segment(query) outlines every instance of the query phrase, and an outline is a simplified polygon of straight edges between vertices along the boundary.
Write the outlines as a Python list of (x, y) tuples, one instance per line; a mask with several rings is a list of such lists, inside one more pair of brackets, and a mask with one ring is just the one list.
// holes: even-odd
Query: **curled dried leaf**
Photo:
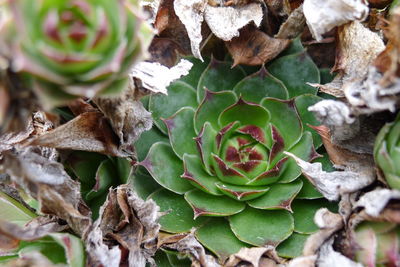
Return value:
[(224, 265), (226, 267), (234, 267), (240, 265), (240, 266), (263, 267), (275, 267), (283, 261), (277, 254), (274, 247), (269, 246), (267, 247), (263, 247), (243, 248), (235, 254), (230, 256), (228, 260)]

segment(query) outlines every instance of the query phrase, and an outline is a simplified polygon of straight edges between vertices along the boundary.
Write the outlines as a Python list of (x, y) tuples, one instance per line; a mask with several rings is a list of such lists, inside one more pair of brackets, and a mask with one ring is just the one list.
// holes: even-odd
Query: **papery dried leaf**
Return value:
[(314, 38), (318, 41), (322, 40), (322, 35), (333, 28), (354, 20), (364, 20), (368, 14), (368, 7), (364, 0), (327, 0), (323, 1), (315, 0), (305, 0), (303, 6), (303, 10), (309, 28)]
[(225, 41), (229, 41), (233, 38), (239, 36), (239, 30), (251, 22), (253, 22), (257, 27), (260, 26), (263, 16), (261, 5), (257, 3), (252, 3), (244, 6), (230, 7), (218, 7), (206, 6), (205, 13), (204, 12), (205, 19), (212, 32), (219, 38)]
[(322, 170), (322, 166), (320, 162), (313, 163), (309, 163), (300, 159), (291, 153), (285, 152), (288, 156), (292, 157), (301, 168), (303, 173), (316, 188), (320, 192), (324, 195), (323, 196), (329, 200), (334, 201), (338, 200), (341, 194), (347, 193), (354, 192), (363, 188), (367, 186), (373, 182), (375, 178), (373, 174), (368, 172), (371, 170), (369, 168), (365, 173), (352, 171), (351, 170), (330, 172), (329, 173)]
[(3, 166), (7, 166), (6, 172), (10, 175), (12, 181), (20, 186), (34, 198), (38, 200), (41, 212), (47, 214), (54, 215), (66, 221), (76, 234), (84, 236), (91, 224), (90, 211), (86, 206), (83, 201), (80, 194), (80, 186), (78, 182), (72, 180), (64, 170), (63, 166), (59, 162), (52, 161), (36, 152), (34, 148), (30, 149), (29, 148), (22, 151), (8, 151), (3, 153)]
[(317, 255), (313, 255), (311, 256), (301, 256), (296, 258), (292, 260), (288, 263), (287, 267), (315, 267), (316, 265), (315, 266), (317, 259)]
[(303, 11), (303, 7), (301, 4), (301, 6), (297, 8), (292, 12), (284, 23), (280, 26), (279, 31), (275, 36), (275, 38), (282, 39), (291, 39), (295, 38), (301, 34), (303, 32), (306, 22)]
[(204, 248), (196, 239), (193, 233), (190, 233), (183, 238), (176, 242), (171, 244), (165, 244), (163, 247), (170, 249), (176, 250), (190, 257), (192, 261), (192, 266), (196, 266), (215, 267), (219, 266), (215, 258), (211, 256), (206, 254)]
[(194, 56), (202, 60), (202, 57), (200, 51), (200, 45), (202, 41), (201, 25), (204, 19), (203, 13), (204, 13), (207, 4), (207, 0), (174, 0), (174, 8), (175, 12), (181, 21), (185, 26), (187, 32), (191, 43), (191, 50)]
[(135, 93), (135, 89), (131, 87), (118, 97), (111, 98), (99, 97), (94, 99), (94, 101), (98, 107), (108, 119), (114, 131), (117, 135), (119, 139), (119, 150), (125, 152), (132, 153), (134, 149), (132, 145), (140, 136), (145, 131), (149, 130), (152, 126), (152, 122), (151, 113), (146, 110), (141, 102), (135, 99), (134, 95)]
[(123, 157), (129, 156), (132, 152), (127, 152), (119, 150), (119, 143), (118, 138), (113, 131), (107, 120), (101, 112), (96, 111), (92, 112), (87, 112), (82, 114), (62, 125), (31, 140), (27, 145), (50, 147), (60, 149), (67, 149), (88, 151)]
[(361, 196), (359, 200), (355, 203), (354, 208), (360, 207), (364, 207), (366, 214), (367, 214), (374, 217), (378, 217), (379, 215), (383, 210), (389, 202), (390, 200), (395, 199), (400, 199), (400, 192), (396, 190), (382, 189), (376, 189)]
[(166, 67), (156, 62), (141, 62), (135, 65), (131, 72), (131, 76), (135, 81), (135, 85), (136, 89), (142, 89), (147, 90), (151, 93), (158, 93), (167, 94), (167, 88), (171, 82), (183, 76), (188, 74), (193, 65), (189, 60), (182, 59), (177, 65), (171, 68)]
[(228, 260), (224, 265), (224, 267), (234, 267), (239, 265), (241, 266), (264, 267), (275, 267), (279, 265), (277, 264), (282, 262), (282, 260), (277, 254), (274, 247), (269, 246), (264, 248), (259, 247), (247, 248), (245, 247), (235, 254), (230, 256)]
[(317, 266), (322, 267), (332, 267), (336, 266), (347, 267), (363, 267), (363, 265), (359, 263), (357, 263), (351, 260), (338, 252), (335, 251), (332, 246), (333, 242), (333, 238), (330, 241), (323, 244), (320, 250), (319, 257), (318, 256)]
[(270, 37), (266, 34), (259, 30), (255, 26), (250, 25), (240, 30), (240, 36), (234, 38), (230, 41), (225, 43), (234, 61), (233, 66), (240, 64), (251, 65), (261, 65), (273, 59), (289, 45), (290, 41), (286, 39), (277, 39)]
[(375, 33), (366, 28), (359, 21), (355, 21), (338, 28), (338, 42), (335, 65), (332, 71), (339, 71), (339, 73), (332, 82), (321, 86), (321, 91), (332, 94), (336, 96), (343, 97), (343, 85), (364, 79), (366, 76), (370, 65), (383, 50), (385, 47), (381, 38)]

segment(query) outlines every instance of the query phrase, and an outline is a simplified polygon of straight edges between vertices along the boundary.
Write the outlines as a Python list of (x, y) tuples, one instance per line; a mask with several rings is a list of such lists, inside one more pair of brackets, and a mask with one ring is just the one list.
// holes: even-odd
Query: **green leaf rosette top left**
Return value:
[[(194, 228), (197, 239), (222, 261), (243, 247), (271, 245), (277, 247), (280, 255), (284, 257), (300, 256), (305, 239), (318, 228), (312, 223), (315, 210), (325, 206), (331, 207), (301, 174), (300, 168), (284, 152), (290, 152), (307, 161), (311, 161), (319, 157), (314, 148), (322, 145), (319, 137), (306, 123), (313, 125), (318, 123), (306, 108), (320, 100), (314, 89), (305, 82), (319, 82), (319, 70), (303, 51), (276, 59), (265, 68), (249, 75), (240, 67), (231, 68), (231, 63), (212, 59), (208, 66), (192, 59), (194, 66), (189, 75), (171, 85), (167, 96), (154, 95), (149, 98), (148, 107), (152, 113), (156, 127), (142, 135), (136, 145), (140, 162), (134, 185), (142, 196), (154, 199), (163, 211), (169, 212), (161, 220), (162, 230), (173, 233), (187, 232)], [(153, 178), (162, 188), (149, 192), (154, 188)]]
[(137, 1), (119, 0), (115, 1), (101, 0), (10, 0), (5, 4), (10, 14), (10, 20), (7, 25), (3, 27), (2, 37), (7, 45), (7, 51), (5, 56), (9, 58), (12, 71), (23, 74), (28, 86), (32, 88), (45, 106), (50, 107), (64, 104), (71, 99), (117, 93), (127, 87), (128, 78), (127, 73), (133, 64), (147, 48), (149, 42), (152, 36), (152, 30), (138, 17), (139, 11)]

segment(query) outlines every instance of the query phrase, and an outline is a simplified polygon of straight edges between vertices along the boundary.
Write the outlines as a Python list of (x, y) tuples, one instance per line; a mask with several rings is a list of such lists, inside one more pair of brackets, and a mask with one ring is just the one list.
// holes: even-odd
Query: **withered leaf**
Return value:
[(265, 63), (273, 59), (280, 53), (289, 45), (290, 41), (286, 39), (278, 39), (270, 37), (266, 34), (259, 30), (255, 26), (249, 25), (240, 31), (240, 36), (232, 39), (232, 40), (226, 43), (227, 48), (232, 56), (234, 61), (233, 66), (240, 64), (251, 65), (260, 65)]
[(286, 21), (280, 26), (279, 31), (275, 36), (275, 38), (284, 39), (291, 39), (295, 38), (300, 35), (303, 31), (306, 23), (305, 18), (303, 12), (303, 7), (302, 5), (297, 8), (291, 13)]
[(154, 37), (150, 45), (149, 50), (151, 56), (150, 61), (153, 62), (158, 62), (163, 65), (170, 68), (174, 66), (177, 62), (178, 58), (178, 54), (183, 54), (183, 52), (178, 44), (174, 41), (168, 38), (160, 38)]
[(62, 125), (33, 139), (27, 144), (33, 146), (41, 146), (62, 149), (67, 149), (88, 151), (101, 153), (114, 156), (126, 157), (132, 154), (119, 150), (119, 142), (118, 138), (113, 131), (107, 120), (101, 112), (95, 111), (91, 112), (86, 112), (82, 114)]
[(263, 267), (277, 267), (279, 262), (280, 263), (283, 261), (277, 254), (274, 247), (269, 246), (267, 247), (263, 247), (243, 248), (235, 254), (230, 256), (228, 260), (224, 265), (224, 267), (234, 267), (240, 265), (240, 266)]

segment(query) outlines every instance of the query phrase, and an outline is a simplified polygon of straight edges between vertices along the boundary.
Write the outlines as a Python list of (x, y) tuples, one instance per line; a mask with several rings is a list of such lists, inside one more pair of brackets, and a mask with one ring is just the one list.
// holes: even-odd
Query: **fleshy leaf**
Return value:
[(106, 193), (115, 180), (115, 173), (116, 175), (115, 167), (111, 159), (108, 159), (104, 161), (98, 166), (98, 170), (97, 170), (95, 179), (96, 183), (92, 190), (86, 195), (86, 200), (89, 201), (93, 199), (101, 196), (103, 197), (105, 201), (106, 195)]
[(269, 185), (270, 189), (267, 193), (260, 197), (256, 199), (249, 201), (248, 204), (252, 207), (259, 209), (272, 209), (270, 210), (279, 209), (285, 209), (291, 212), (291, 204), (294, 199), (301, 189), (303, 184), (301, 180), (297, 178), (297, 180), (291, 183), (285, 184), (277, 184)]
[(248, 183), (250, 181), (244, 175), (232, 168), (227, 165), (221, 158), (214, 154), (212, 154), (212, 160), (213, 168), (216, 173), (216, 174), (221, 181), (232, 184), (239, 185), (244, 185)]
[(224, 262), (229, 256), (238, 252), (242, 248), (248, 246), (248, 245), (242, 242), (235, 236), (230, 228), (229, 223), (225, 218), (212, 218), (205, 224), (198, 229), (195, 234), (197, 239), (208, 249), (218, 256), (221, 262)]
[(312, 83), (320, 83), (320, 78), (319, 71), (317, 67), (309, 56), (305, 52), (301, 52), (301, 53), (284, 56), (277, 59), (272, 62), (267, 68), (270, 73), (277, 78), (283, 82), (287, 89), (289, 93), (289, 98), (308, 93), (313, 94), (317, 94), (317, 89), (310, 86), (306, 84), (307, 82)]
[(197, 154), (196, 142), (193, 139), (196, 135), (194, 131), (193, 119), (195, 111), (189, 107), (183, 107), (173, 115), (167, 119), (163, 119), (163, 121), (167, 127), (171, 146), (176, 155), (181, 159), (185, 153), (190, 154)]
[(321, 138), (320, 136), (315, 130), (308, 126), (309, 125), (317, 126), (321, 123), (317, 120), (312, 112), (308, 111), (308, 107), (312, 106), (313, 105), (322, 100), (322, 98), (314, 95), (306, 94), (307, 95), (302, 95), (295, 98), (295, 104), (300, 117), (303, 124), (304, 129), (311, 132), (313, 137), (313, 142), (316, 149), (320, 147), (322, 144)]
[(197, 133), (203, 127), (204, 123), (208, 121), (214, 129), (219, 129), (218, 121), (218, 117), (221, 112), (228, 107), (234, 104), (238, 100), (234, 92), (230, 91), (213, 92), (205, 89), (205, 94), (204, 98), (199, 106), (196, 111), (194, 122)]
[(268, 185), (274, 183), (280, 179), (285, 170), (287, 162), (288, 162), (288, 157), (284, 157), (286, 158), (283, 158), (279, 161), (270, 169), (262, 173), (252, 180), (247, 183), (247, 185), (255, 186), (260, 185)]
[(85, 257), (86, 253), (84, 246), (80, 238), (77, 237), (70, 234), (58, 233), (50, 234), (50, 236), (60, 245), (64, 248), (66, 257), (67, 257), (67, 261), (69, 266), (78, 267), (82, 267), (86, 266), (86, 261)]
[(204, 97), (205, 93), (204, 88), (206, 88), (211, 91), (215, 92), (232, 90), (236, 84), (246, 76), (245, 72), (239, 67), (231, 68), (231, 63), (227, 62), (222, 62), (212, 58), (210, 63), (201, 76), (198, 84), (197, 91), (197, 99), (199, 103)]
[(299, 116), (296, 109), (294, 99), (285, 101), (277, 99), (269, 98), (264, 98), (261, 103), (262, 106), (268, 110), (271, 116), (270, 123), (275, 126), (279, 133), (282, 137), (284, 141), (284, 149), (286, 150), (293, 146), (294, 144), (298, 142), (301, 137), (303, 129)]
[(262, 68), (257, 72), (245, 78), (236, 85), (233, 90), (237, 95), (241, 96), (244, 100), (255, 103), (259, 103), (262, 98), (266, 97), (272, 97), (280, 99), (288, 99), (288, 92), (286, 88), (281, 81), (280, 81), (267, 72), (263, 65)]
[(296, 198), (299, 199), (316, 199), (323, 198), (322, 194), (318, 191), (316, 189), (307, 178), (306, 178), (302, 175), (298, 178), (301, 179), (303, 181), (303, 185), (299, 193)]
[(240, 127), (240, 123), (237, 121), (230, 123), (221, 129), (217, 134), (215, 141), (217, 148), (218, 153), (219, 153), (222, 145), (228, 139), (229, 139), (232, 134)]
[(192, 185), (209, 194), (216, 195), (222, 195), (218, 188), (216, 184), (219, 180), (214, 176), (209, 175), (204, 169), (201, 161), (199, 157), (195, 155), (184, 154), (183, 158), (184, 168), (184, 173), (181, 177), (190, 181)]
[[(131, 182), (130, 182), (133, 186), (133, 190), (137, 193), (140, 198), (145, 199), (152, 193), (156, 191), (156, 190), (160, 188), (160, 186), (150, 175), (142, 173), (138, 171), (131, 177)], [(140, 168), (144, 168), (142, 167), (140, 166)]]
[(213, 128), (209, 122), (206, 122), (200, 132), (198, 136), (194, 139), (197, 145), (198, 150), (204, 167), (206, 171), (209, 175), (212, 175), (211, 168), (211, 153), (215, 153), (217, 149), (216, 147), (216, 143), (215, 138), (216, 140), (217, 133)]
[(214, 196), (197, 189), (195, 189), (190, 191), (185, 194), (185, 198), (192, 208), (193, 209), (195, 218), (202, 215), (211, 216), (228, 216), (239, 213), (245, 208), (245, 204), (242, 202), (236, 201), (228, 197), (222, 196)]
[(201, 218), (193, 219), (194, 217), (193, 211), (192, 209), (182, 196), (173, 193), (164, 189), (155, 192), (148, 197), (155, 201), (160, 208), (160, 212), (169, 212), (160, 218), (161, 229), (164, 231), (174, 233), (179, 233), (191, 231), (192, 227), (197, 227), (201, 225), (206, 222), (206, 218)]
[[(245, 127), (250, 125), (259, 127), (260, 129), (264, 129), (270, 118), (270, 116), (267, 110), (261, 106), (257, 104), (250, 103), (245, 101), (241, 98), (233, 105), (225, 109), (220, 115), (218, 121), (221, 128), (232, 122), (238, 121)], [(264, 136), (258, 138), (260, 142), (264, 143), (266, 142), (265, 138), (265, 133), (263, 133)]]
[(161, 132), (157, 127), (152, 127), (151, 129), (142, 133), (139, 139), (135, 142), (134, 146), (137, 153), (138, 161), (142, 161), (146, 156), (152, 144), (153, 144), (160, 141), (168, 142), (168, 137)]
[(276, 246), (292, 234), (294, 227), (294, 223), (292, 215), (287, 210), (277, 210), (273, 211), (261, 210), (248, 207), (245, 210), (238, 214), (234, 215), (229, 218), (231, 229), (238, 238), (240, 240), (246, 243), (256, 246), (265, 246), (269, 245)]
[(266, 193), (269, 189), (269, 187), (259, 187), (239, 186), (221, 183), (218, 183), (217, 186), (220, 190), (222, 192), (226, 195), (234, 199), (241, 201), (245, 201), (259, 197)]
[[(320, 156), (314, 149), (313, 144), (312, 136), (310, 132), (306, 131), (303, 135), (298, 143), (288, 151), (296, 155), (302, 159), (306, 161), (311, 161), (316, 158)], [(289, 158), (283, 174), (282, 175), (282, 179), (278, 182), (283, 183), (288, 183), (300, 176), (301, 172), (300, 168), (292, 158)]]
[(294, 233), (290, 236), (290, 237), (281, 243), (277, 248), (278, 255), (282, 257), (289, 258), (293, 258), (298, 257), (302, 255), (304, 245), (309, 235)]
[(168, 189), (178, 194), (182, 194), (193, 188), (189, 182), (181, 178), (180, 176), (183, 172), (183, 166), (182, 162), (175, 154), (169, 144), (161, 142), (156, 142), (158, 143), (153, 144), (148, 153), (147, 158), (138, 164), (143, 165), (151, 175), (159, 184)]
[(196, 92), (191, 86), (181, 81), (174, 81), (168, 88), (168, 95), (163, 95), (159, 94), (150, 96), (149, 106), (149, 110), (152, 114), (153, 119), (155, 124), (163, 133), (167, 134), (167, 129), (165, 125), (160, 118), (167, 118), (171, 116), (178, 111), (181, 107), (190, 107), (195, 108), (197, 107)]
[(13, 198), (4, 193), (0, 191), (0, 218), (6, 219), (9, 222), (11, 222), (21, 226), (25, 225), (27, 223), (35, 217), (37, 216), (37, 215), (19, 202)]
[(184, 82), (185, 82), (190, 85), (194, 88), (196, 89), (198, 84), (198, 82), (202, 74), (207, 67), (207, 65), (210, 61), (209, 58), (204, 58), (204, 62), (202, 62), (198, 59), (193, 57), (186, 57), (185, 59), (193, 63), (193, 65), (189, 72), (189, 74), (179, 79)]
[(312, 200), (296, 200), (292, 204), (293, 215), (295, 223), (295, 229), (294, 227), (295, 232), (303, 234), (309, 234), (313, 233), (319, 229), (314, 222), (314, 216), (317, 210), (324, 207), (334, 212), (337, 205), (331, 203), (324, 199)]

